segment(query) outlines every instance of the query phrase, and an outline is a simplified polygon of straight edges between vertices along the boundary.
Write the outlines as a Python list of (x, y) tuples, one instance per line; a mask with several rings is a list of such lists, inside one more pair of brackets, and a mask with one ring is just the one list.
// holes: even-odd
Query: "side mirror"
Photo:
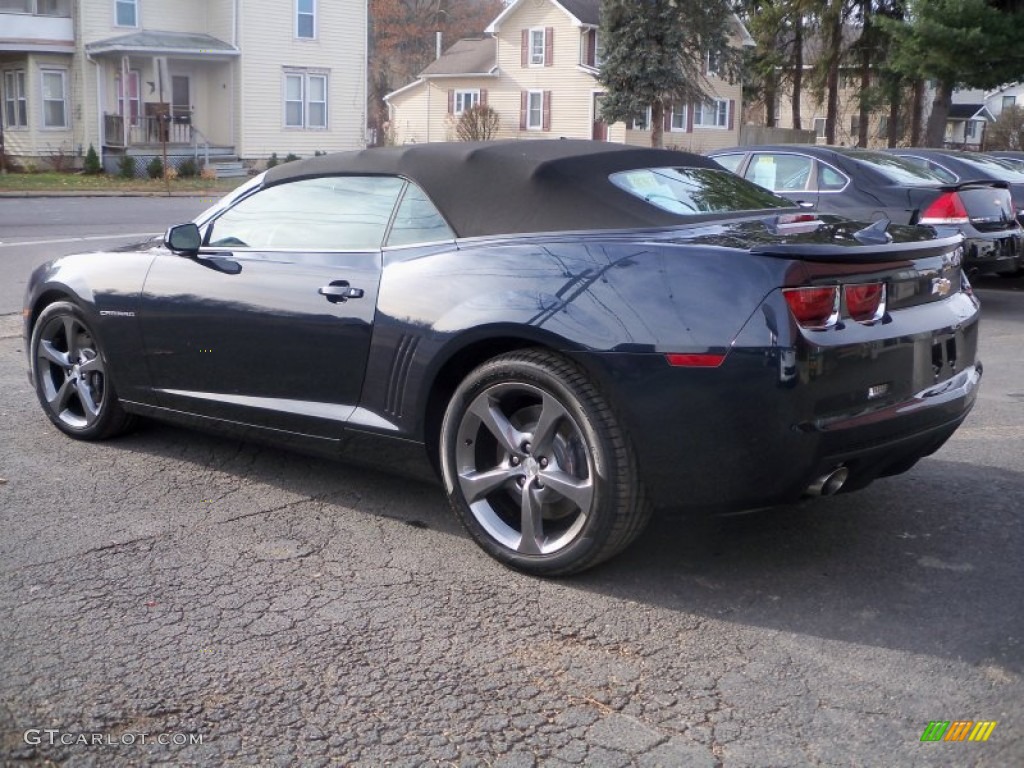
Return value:
[(198, 227), (195, 223), (191, 222), (170, 227), (167, 231), (164, 238), (164, 245), (173, 252), (182, 255), (193, 256), (197, 255), (202, 244), (202, 240)]

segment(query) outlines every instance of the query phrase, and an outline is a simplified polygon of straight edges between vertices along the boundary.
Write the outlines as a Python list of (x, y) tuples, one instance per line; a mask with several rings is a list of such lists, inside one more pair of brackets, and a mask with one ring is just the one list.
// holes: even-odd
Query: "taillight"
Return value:
[(923, 224), (964, 224), (969, 222), (968, 214), (960, 197), (956, 192), (944, 192), (928, 206), (917, 223)]
[(845, 285), (844, 291), (847, 310), (851, 318), (858, 322), (865, 323), (877, 322), (884, 315), (886, 294), (884, 283), (867, 283), (869, 284)]
[(800, 326), (808, 329), (819, 330), (829, 328), (837, 322), (839, 314), (839, 286), (828, 286), (826, 287), (807, 287), (783, 289), (783, 294), (792, 314)]

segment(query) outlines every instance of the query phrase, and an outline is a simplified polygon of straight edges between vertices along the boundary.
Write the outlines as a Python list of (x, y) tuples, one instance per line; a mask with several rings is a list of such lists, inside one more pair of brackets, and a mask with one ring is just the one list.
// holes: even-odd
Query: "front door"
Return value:
[(147, 278), (140, 309), (146, 356), (158, 402), (175, 410), (267, 428), (326, 437), (337, 437), (359, 403), (370, 343), (381, 270), (381, 240), (404, 181), (397, 178), (329, 177), (290, 182), (260, 190), (230, 207), (206, 228), (205, 245), (197, 259), (167, 254), (157, 258)]
[(601, 119), (600, 114), (601, 102), (603, 98), (603, 94), (594, 94), (592, 104), (593, 121), (592, 130), (592, 139), (599, 141), (607, 141), (607, 124)]
[(189, 77), (184, 75), (173, 75), (171, 78), (172, 84), (171, 105), (173, 117), (177, 123), (183, 118), (188, 118), (191, 114), (190, 81)]

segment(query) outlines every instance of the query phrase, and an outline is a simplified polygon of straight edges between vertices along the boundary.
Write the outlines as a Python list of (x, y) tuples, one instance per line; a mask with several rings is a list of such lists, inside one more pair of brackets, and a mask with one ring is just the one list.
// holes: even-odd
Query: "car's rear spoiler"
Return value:
[(797, 243), (780, 243), (755, 246), (749, 250), (752, 254), (805, 261), (860, 263), (878, 263), (909, 260), (939, 256), (948, 253), (963, 243), (962, 234), (921, 241), (897, 242), (872, 244), (852, 243), (848, 245), (840, 245)]

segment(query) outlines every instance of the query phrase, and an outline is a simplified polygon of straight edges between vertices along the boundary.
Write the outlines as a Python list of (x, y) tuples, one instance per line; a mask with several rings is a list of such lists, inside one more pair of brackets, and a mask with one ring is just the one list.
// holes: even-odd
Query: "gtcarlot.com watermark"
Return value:
[(125, 732), (116, 734), (92, 732), (70, 732), (57, 729), (27, 729), (23, 735), (23, 740), (29, 746), (69, 746), (76, 745), (99, 746), (163, 745), (168, 746), (203, 745), (203, 734), (187, 733), (169, 733)]

